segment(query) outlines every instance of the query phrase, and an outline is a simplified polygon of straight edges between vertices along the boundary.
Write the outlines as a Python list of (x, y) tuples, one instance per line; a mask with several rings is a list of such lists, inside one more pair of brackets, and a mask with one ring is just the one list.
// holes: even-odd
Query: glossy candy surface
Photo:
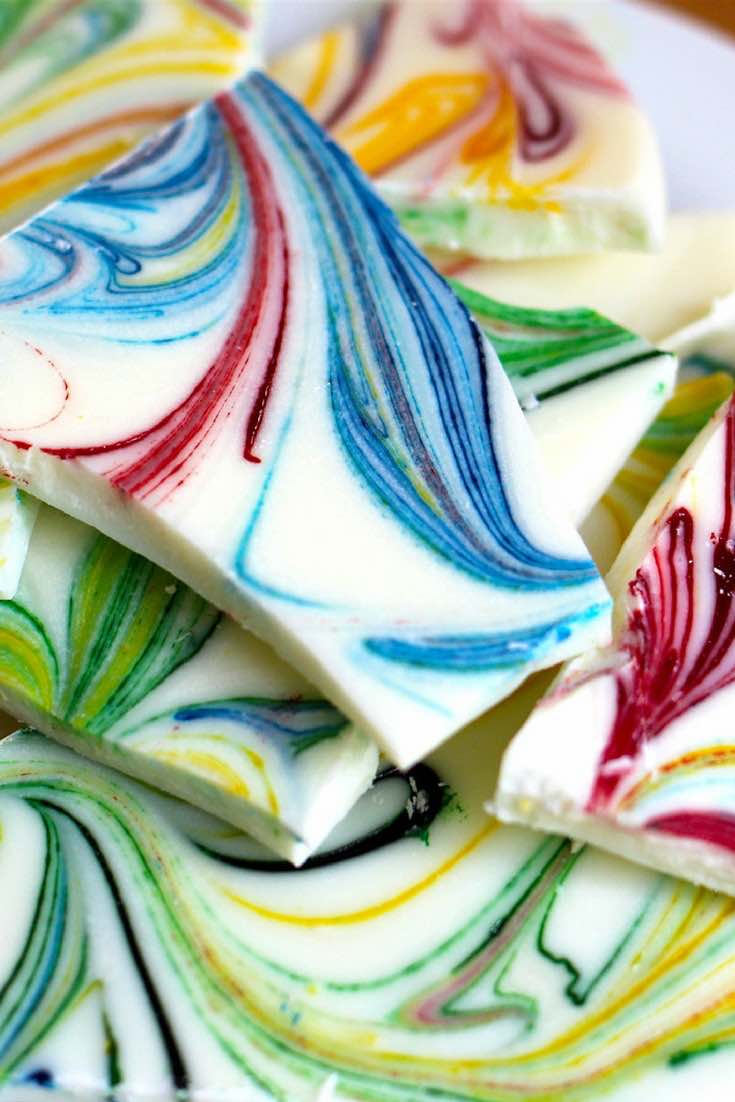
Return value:
[(6, 239), (0, 248), (0, 353), (5, 363), (1, 464), (39, 496), (148, 556), (270, 641), (402, 765), (416, 760), (539, 668), (582, 650), (608, 633), (608, 597), (579, 538), (551, 504), (531, 437), (496, 355), (449, 287), (421, 257), (351, 163), (267, 77), (255, 74), (231, 93), (191, 114), (108, 173)]
[(731, 735), (735, 672), (735, 402), (731, 397), (700, 433), (643, 513), (607, 577), (615, 601), (615, 648), (592, 653), (569, 665), (506, 753), (496, 802), (504, 816), (567, 830), (618, 852), (735, 894), (734, 752)]
[(445, 274), (480, 293), (511, 304), (533, 309), (566, 310), (586, 306), (660, 346), (685, 354), (703, 352), (723, 356), (723, 349), (714, 343), (719, 335), (732, 337), (735, 326), (735, 212), (727, 212), (673, 213), (668, 221), (662, 251), (654, 253), (611, 251), (604, 254), (522, 261), (511, 263), (484, 262), (432, 253), (432, 259)]
[(375, 180), (379, 189), (420, 244), (462, 251), (475, 256), (512, 258), (589, 252), (604, 248), (643, 248), (662, 238), (665, 205), (661, 169), (653, 130), (578, 22), (586, 5), (572, 7), (570, 20), (544, 3), (524, 5), (514, 0), (456, 0), (450, 6), (440, 0), (400, 0), (371, 7), (362, 19), (328, 32), (276, 60), (272, 72)]
[(196, 102), (214, 94), (242, 75), (257, 59), (257, 13), (255, 0), (2, 0), (0, 14), (0, 232), (5, 232), (123, 156), (146, 136), (170, 122)]
[(27, 552), (37, 513), (38, 503), (26, 494), (12, 481), (0, 477), (0, 599), (12, 598), (15, 594)]
[(452, 279), (452, 285), (493, 344), (524, 411), (551, 481), (576, 525), (584, 520), (599, 500), (673, 389), (678, 363), (673, 355), (659, 352), (644, 339), (586, 308), (548, 310), (501, 303)]
[(42, 505), (13, 601), (0, 601), (0, 696), (6, 709), (81, 752), (188, 800), (250, 832), (279, 853), (300, 863), (317, 846), (371, 783), (378, 764), (377, 748), (268, 648), (168, 574), (91, 529)]
[[(4, 232), (125, 154), (144, 137), (242, 74), (257, 57), (256, 5), (250, 0), (97, 0), (8, 0), (0, 12), (0, 101), (4, 107), (0, 130), (0, 232)], [(0, 492), (0, 589), (3, 597), (13, 596), (32, 525), (32, 504), (17, 499), (17, 491), (3, 486)]]
[(406, 779), (389, 775), (363, 803), (342, 834), (342, 848), (327, 848), (313, 865), (299, 872), (262, 863), (264, 856), (214, 823), (31, 735), (0, 744), (0, 896), (14, 905), (4, 908), (0, 1000), (0, 1097), (6, 1102), (124, 1099), (128, 1102), (315, 1102), (326, 1097), (341, 1102), (521, 1102), (635, 1102), (643, 1096), (688, 1102), (698, 1090), (710, 1102), (729, 1100), (734, 1064), (735, 913), (733, 901), (555, 838), (499, 825), (481, 812), (483, 776), (477, 768), (478, 728), (468, 743), (455, 742)]

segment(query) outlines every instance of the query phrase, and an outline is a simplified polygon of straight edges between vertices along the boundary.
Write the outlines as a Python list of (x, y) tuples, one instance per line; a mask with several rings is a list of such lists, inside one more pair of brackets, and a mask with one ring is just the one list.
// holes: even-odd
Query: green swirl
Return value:
[(0, 602), (0, 682), (4, 687), (29, 699), (38, 707), (46, 711), (54, 711), (57, 702), (59, 679), (59, 661), (53, 644), (44, 625), (39, 618), (16, 602)]
[(32, 85), (23, 85), (23, 96), (42, 88), (56, 77), (72, 71), (87, 59), (107, 49), (134, 27), (141, 17), (141, 0), (88, 0), (69, 9), (67, 5), (55, 0), (51, 7), (36, 0), (3, 0), (0, 10), (0, 55), (7, 53), (14, 64), (22, 63), (28, 71), (35, 71)]
[[(376, 852), (301, 872), (247, 870), (198, 848), (183, 830), (193, 814), (26, 732), (0, 746), (0, 897), (10, 888), (20, 900), (36, 891), (36, 908), (6, 912), (4, 936), (14, 946), (10, 983), (0, 976), (0, 1084), (26, 1085), (34, 1074), (70, 1091), (84, 1082), (103, 1093), (118, 1084), (152, 1089), (140, 1062), (143, 1055), (158, 1086), (156, 1102), (205, 1096), (235, 1102), (310, 1102), (332, 1074), (340, 1102), (589, 1102), (637, 1083), (644, 1097), (667, 1097), (696, 1057), (702, 1094), (734, 1070), (735, 1014), (726, 993), (735, 989), (735, 905), (733, 901), (556, 839), (491, 824), (484, 818), (477, 774), (478, 734), (442, 752), (431, 762), (459, 798), (432, 826), (430, 845), (406, 836)], [(57, 1028), (75, 1021), (74, 1058), (57, 1069), (44, 1044)], [(96, 990), (98, 999), (85, 1019), (73, 1019), (81, 1000)], [(707, 1055), (721, 1053), (710, 1072)]]
[(220, 620), (220, 613), (189, 589), (174, 583), (168, 574), (107, 538), (97, 535), (76, 569), (68, 597), (67, 644), (58, 655), (44, 622), (18, 601), (0, 602), (0, 685), (32, 702), (34, 706), (89, 734), (101, 735), (155, 689), (162, 681), (199, 651)]
[(449, 281), (456, 294), (471, 312), (492, 343), (520, 401), (532, 397), (538, 400), (547, 399), (616, 371), (658, 358), (662, 355), (646, 341), (589, 308), (568, 309), (555, 311), (511, 305), (488, 297), (454, 280)]
[(62, 713), (62, 719), (93, 734), (102, 734), (159, 685), (168, 675), (196, 654), (219, 622), (220, 614), (186, 586), (174, 583), (170, 575), (105, 537), (98, 537), (79, 566), (70, 592), (68, 619), (68, 657)]

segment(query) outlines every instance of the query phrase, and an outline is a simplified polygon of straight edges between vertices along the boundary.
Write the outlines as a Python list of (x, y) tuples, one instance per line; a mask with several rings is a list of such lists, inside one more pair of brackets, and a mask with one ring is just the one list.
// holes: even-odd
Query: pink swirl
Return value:
[(503, 73), (517, 104), (521, 123), (520, 154), (533, 164), (551, 158), (563, 151), (575, 137), (575, 122), (559, 91), (552, 88), (555, 82), (614, 95), (627, 95), (626, 89), (609, 68), (605, 60), (574, 26), (561, 19), (543, 17), (528, 11), (515, 0), (465, 0), (453, 24), (435, 25), (432, 31), (438, 41), (448, 46), (460, 46), (479, 43), (484, 53), (488, 70)]
[[(707, 551), (695, 545), (696, 519), (687, 508), (678, 507), (664, 521), (655, 544), (629, 586), (632, 605), (623, 646), (628, 661), (616, 672), (617, 708), (611, 733), (601, 758), (587, 808), (594, 812), (610, 808), (646, 743), (656, 739), (670, 724), (708, 697), (735, 682), (735, 399), (731, 399), (724, 424), (723, 520), (719, 531), (709, 534)], [(671, 821), (671, 833), (682, 833), (682, 823)], [(708, 555), (707, 572), (703, 574), (701, 554)], [(703, 578), (708, 576), (710, 593), (702, 592)], [(703, 837), (710, 827), (699, 823), (698, 829)], [(699, 623), (706, 608), (710, 623)], [(667, 829), (663, 823), (652, 823), (660, 829)]]

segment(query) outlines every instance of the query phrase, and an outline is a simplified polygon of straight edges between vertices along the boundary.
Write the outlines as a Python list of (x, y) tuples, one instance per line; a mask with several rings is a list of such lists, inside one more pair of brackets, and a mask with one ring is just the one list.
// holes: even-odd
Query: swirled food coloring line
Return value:
[[(608, 594), (559, 502), (552, 503), (524, 418), (494, 351), (454, 293), (401, 232), (395, 219), (349, 160), (289, 97), (259, 73), (147, 143), (128, 159), (5, 239), (0, 247), (0, 354), (6, 364), (0, 463), (35, 494), (147, 556), (270, 642), (400, 765), (407, 766), (513, 689), (535, 669), (551, 665), (608, 635)], [(13, 386), (15, 364), (23, 367), (23, 387)]]
[(77, 521), (42, 504), (14, 598), (0, 601), (0, 699), (9, 711), (85, 755), (126, 772), (194, 804), (254, 835), (265, 845), (298, 864), (308, 857), (372, 782), (378, 765), (377, 748), (267, 647), (166, 572)]
[(671, 353), (659, 352), (644, 339), (590, 309), (582, 307), (555, 310), (513, 305), (488, 297), (452, 279), (453, 287), (493, 344), (521, 404), (543, 459), (543, 467), (576, 526), (587, 518), (673, 390), (678, 362)]
[(595, 851), (487, 819), (481, 806), (487, 777), (477, 767), (478, 743), (486, 763), (492, 758), (498, 732), (479, 726), (441, 749), (416, 773), (385, 778), (378, 802), (367, 795), (336, 839), (300, 871), (278, 865), (212, 820), (27, 732), (0, 743), (0, 898), (14, 900), (4, 911), (0, 978), (0, 1100), (10, 1102), (120, 1097), (136, 1102), (315, 1102), (328, 1087), (335, 1102), (561, 1102), (626, 1102), (643, 1097), (689, 1102), (698, 1091), (710, 1102), (729, 1102), (735, 1057), (732, 993), (735, 982), (735, 915), (733, 901)]
[(482, 257), (512, 259), (589, 253), (605, 249), (639, 249), (661, 245), (666, 209), (662, 169), (654, 130), (584, 29), (590, 5), (576, 4), (574, 22), (517, 0), (457, 0), (449, 6), (439, 0), (396, 0), (369, 7), (362, 18), (325, 33), (274, 60), (272, 74), (325, 126), (375, 182), (383, 198), (392, 205), (418, 243)]
[(735, 212), (676, 213), (668, 221), (662, 250), (655, 253), (616, 251), (564, 258), (520, 261), (510, 264), (484, 262), (431, 251), (431, 259), (443, 273), (475, 291), (509, 304), (540, 310), (571, 310), (586, 306), (661, 347), (683, 355), (697, 351), (722, 356), (723, 350), (711, 344), (721, 330), (735, 331)]
[(730, 397), (695, 439), (654, 496), (623, 547), (607, 579), (615, 599), (615, 642), (611, 649), (592, 652), (568, 665), (506, 752), (495, 802), (501, 816), (565, 831), (632, 858), (735, 895), (735, 845), (731, 719), (735, 673), (735, 520), (735, 399)]
[(0, 234), (8, 231), (54, 200), (66, 194), (132, 150), (141, 140), (243, 75), (258, 59), (260, 3), (250, 0), (6, 0), (0, 14)]

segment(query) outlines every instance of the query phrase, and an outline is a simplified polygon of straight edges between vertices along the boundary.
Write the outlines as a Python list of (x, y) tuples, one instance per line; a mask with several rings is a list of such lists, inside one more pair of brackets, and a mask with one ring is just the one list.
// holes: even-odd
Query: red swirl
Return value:
[[(735, 399), (730, 400), (723, 427), (725, 432), (722, 523), (719, 531), (710, 533), (711, 567), (707, 574), (710, 592), (702, 592), (701, 550), (695, 547), (696, 520), (687, 508), (679, 507), (663, 522), (656, 543), (629, 586), (632, 605), (622, 648), (628, 660), (616, 674), (617, 706), (613, 727), (599, 764), (588, 807), (594, 813), (611, 808), (620, 789), (646, 744), (655, 739), (672, 723), (696, 705), (735, 681), (735, 534), (733, 511), (735, 492)], [(717, 827), (708, 815), (689, 819), (689, 834), (706, 839)], [(677, 834), (685, 832), (679, 815), (674, 822), (654, 821), (649, 826)], [(711, 607), (710, 621), (705, 633), (692, 631), (703, 610)], [(725, 831), (735, 847), (735, 830)]]
[[(243, 419), (243, 456), (248, 462), (259, 463), (255, 450), (272, 391), (287, 325), (290, 290), (290, 259), (285, 220), (276, 192), (270, 168), (234, 97), (228, 94), (218, 97), (217, 107), (226, 125), (247, 178), (255, 240), (250, 279), (246, 294), (219, 353), (187, 397), (148, 429), (118, 441), (84, 447), (44, 448), (47, 452), (64, 459), (110, 455), (118, 458), (105, 474), (121, 490), (143, 500), (154, 494), (159, 502), (191, 477), (224, 421), (237, 413)], [(276, 325), (261, 325), (267, 307), (278, 316)]]
[(484, 52), (488, 71), (503, 73), (512, 92), (520, 117), (520, 153), (528, 162), (539, 162), (559, 154), (573, 139), (575, 132), (574, 119), (565, 105), (563, 95), (553, 84), (559, 83), (616, 95), (627, 95), (626, 89), (610, 69), (602, 56), (573, 25), (561, 19), (543, 17), (528, 11), (515, 0), (466, 0), (459, 19), (453, 26), (447, 24), (434, 27), (435, 38), (448, 46), (478, 44)]
[[(41, 420), (31, 424), (4, 426), (0, 423), (0, 432), (9, 439), (14, 432), (29, 432), (46, 427), (56, 421), (66, 407), (70, 394), (70, 390), (68, 382), (54, 361), (38, 346), (23, 339), (19, 341), (30, 353), (44, 364), (52, 374), (57, 376), (59, 384), (59, 398), (57, 408), (50, 414)], [(17, 447), (24, 448), (30, 446), (23, 442), (12, 441)], [(9, 335), (0, 329), (0, 338), (9, 339)], [(26, 377), (23, 381), (24, 388), (29, 385)], [(0, 411), (0, 422), (2, 421), (2, 411)]]

